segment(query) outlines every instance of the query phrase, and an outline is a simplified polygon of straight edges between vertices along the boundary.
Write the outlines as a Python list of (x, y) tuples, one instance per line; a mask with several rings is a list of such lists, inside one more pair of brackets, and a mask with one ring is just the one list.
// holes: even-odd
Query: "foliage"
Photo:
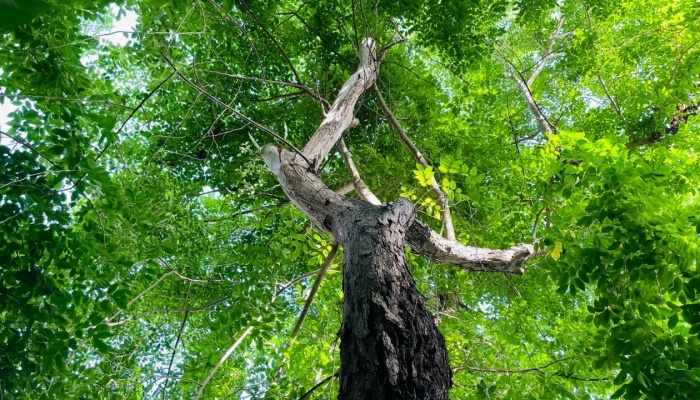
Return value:
[[(356, 111), (360, 124), (344, 136), (365, 182), (381, 200), (410, 197), (423, 220), (439, 230), (442, 211), (430, 187), (433, 179), (447, 195), (460, 242), (495, 249), (535, 240), (546, 255), (532, 260), (523, 277), (467, 272), (407, 254), (416, 283), (439, 322), (455, 371), (452, 398), (694, 398), (700, 387), (700, 275), (697, 264), (700, 233), (698, 107), (700, 90), (700, 7), (696, 1), (407, 1), (208, 1), (157, 0), (0, 2), (0, 102), (15, 105), (0, 143), (0, 387), (4, 398), (192, 398), (213, 370), (203, 398), (297, 398), (338, 370), (337, 340), (343, 301), (340, 256), (324, 279), (295, 341), (289, 338), (331, 241), (288, 202), (255, 147), (274, 140), (177, 79), (165, 58), (207, 92), (301, 148), (324, 116), (315, 95), (331, 101), (357, 65), (356, 45), (363, 36), (374, 36), (383, 46), (404, 35), (406, 41), (388, 50), (377, 85), (409, 136), (432, 165), (418, 167), (389, 126), (371, 90)], [(518, 86), (505, 75), (508, 64), (527, 77), (539, 63), (561, 16), (565, 19), (551, 58), (529, 89), (538, 107), (557, 130), (543, 135)], [(337, 152), (323, 165), (322, 178), (332, 188), (351, 180)], [(104, 35), (117, 22), (137, 15), (135, 30)], [(338, 390), (332, 378), (309, 397), (324, 398)], [(224, 353), (239, 343), (216, 371)]]

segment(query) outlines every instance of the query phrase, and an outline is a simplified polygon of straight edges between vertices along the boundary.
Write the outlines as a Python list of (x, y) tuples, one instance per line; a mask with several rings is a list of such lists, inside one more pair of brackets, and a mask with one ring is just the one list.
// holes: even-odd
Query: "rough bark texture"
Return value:
[(340, 399), (363, 400), (368, 399), (447, 399), (452, 380), (444, 341), (416, 288), (407, 266), (403, 248), (404, 235), (414, 219), (414, 207), (408, 200), (401, 198), (394, 203), (381, 206), (363, 205), (355, 210), (349, 210), (332, 219), (333, 229), (344, 243), (343, 286), (345, 297), (342, 327), (340, 333), (341, 342)]

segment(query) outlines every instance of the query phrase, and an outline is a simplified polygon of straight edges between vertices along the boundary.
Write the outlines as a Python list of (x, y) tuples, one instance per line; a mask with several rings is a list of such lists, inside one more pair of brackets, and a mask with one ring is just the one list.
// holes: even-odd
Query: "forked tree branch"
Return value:
[(548, 120), (533, 97), (531, 90), (531, 86), (544, 69), (550, 60), (562, 56), (562, 53), (553, 53), (553, 47), (556, 41), (569, 35), (571, 33), (559, 34), (564, 22), (563, 16), (558, 22), (554, 32), (550, 37), (544, 54), (534, 66), (533, 71), (528, 79), (523, 76), (501, 52), (498, 52), (506, 67), (506, 73), (509, 78), (515, 82), (522, 94), (526, 103), (534, 115), (536, 119), (541, 133), (550, 134), (554, 132), (554, 127)]
[(549, 39), (548, 44), (545, 50), (544, 56), (540, 59), (527, 82), (527, 86), (530, 87), (546, 66), (547, 62), (551, 59), (563, 55), (559, 53), (553, 53), (553, 47), (556, 40), (564, 37), (567, 35), (560, 35), (559, 33), (561, 29), (564, 22), (564, 17), (560, 18), (553, 34)]
[[(412, 251), (436, 262), (448, 265), (458, 266), (467, 271), (503, 272), (516, 275), (524, 274), (523, 262), (539, 254), (534, 252), (534, 246), (527, 244), (520, 244), (505, 250), (494, 250), (482, 248), (465, 246), (456, 241), (451, 241), (439, 235), (423, 222), (416, 218), (410, 227), (405, 237), (406, 244), (410, 246)], [(365, 184), (355, 167), (349, 154), (343, 152), (347, 165), (351, 169), (356, 186), (356, 190), (362, 199), (372, 204), (381, 205), (382, 203)], [(344, 147), (341, 142), (341, 152)]]
[[(358, 206), (356, 201), (329, 190), (313, 172), (301, 165), (296, 155), (270, 143), (262, 148), (261, 153), (269, 169), (277, 176), (281, 186), (298, 208), (303, 212), (321, 229), (334, 235), (339, 235), (336, 239), (343, 245), (342, 232), (335, 232), (333, 228), (333, 217), (344, 213)], [(522, 263), (535, 255), (533, 246), (528, 244), (520, 244), (505, 250), (495, 250), (464, 246), (455, 241), (444, 239), (423, 222), (416, 220), (409, 228), (405, 238), (406, 242), (415, 252), (440, 263), (458, 266), (469, 271), (505, 272), (519, 275), (523, 273)], [(367, 69), (367, 54), (374, 54), (374, 44), (372, 39), (365, 39), (362, 44), (365, 48), (358, 72), (351, 77), (341, 90), (338, 99), (322, 124), (304, 149), (305, 155), (316, 162), (324, 157), (336, 141), (340, 139), (344, 130), (351, 126), (353, 119), (353, 108), (361, 93), (368, 88), (367, 83), (375, 80), (378, 67), (377, 63)]]

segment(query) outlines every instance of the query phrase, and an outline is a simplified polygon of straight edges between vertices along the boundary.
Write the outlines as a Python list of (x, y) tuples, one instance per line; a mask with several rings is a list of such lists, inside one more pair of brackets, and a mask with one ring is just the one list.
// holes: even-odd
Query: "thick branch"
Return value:
[(659, 141), (665, 137), (677, 134), (680, 128), (681, 123), (686, 123), (690, 117), (697, 115), (700, 110), (700, 104), (694, 104), (680, 109), (678, 112), (674, 113), (671, 120), (663, 131), (658, 131), (652, 132), (650, 136), (646, 138), (633, 141), (626, 144), (627, 149), (636, 148), (645, 145), (654, 143)]
[[(412, 251), (443, 264), (458, 266), (468, 271), (504, 272), (522, 276), (524, 270), (522, 265), (524, 261), (537, 255), (532, 245), (520, 244), (506, 250), (495, 250), (465, 246), (455, 241), (450, 241), (442, 237), (432, 230), (423, 222), (416, 219), (409, 228), (405, 238), (406, 243), (411, 247)], [(355, 167), (348, 152), (346, 156), (347, 149), (343, 150), (344, 144), (341, 139), (341, 150), (352, 173), (356, 186), (356, 190), (362, 199), (374, 205), (381, 205), (381, 202), (364, 183)]]
[[(404, 144), (411, 154), (415, 161), (419, 163), (425, 168), (429, 166), (426, 160), (421, 153), (413, 143), (403, 129), (399, 121), (393, 114), (385, 102), (381, 93), (375, 84), (373, 88), (378, 101), (390, 124), (398, 134)], [(435, 179), (431, 179), (431, 189), (443, 210), (443, 226), (445, 230), (445, 237), (449, 240), (456, 240), (447, 196), (440, 188)]]
[(517, 76), (514, 74), (512, 65), (507, 61), (506, 69), (508, 77), (516, 83), (522, 94), (526, 103), (534, 115), (536, 119), (541, 133), (551, 134), (553, 131), (549, 122), (540, 109), (537, 103), (536, 103), (528, 85), (523, 81), (522, 77)]
[(340, 138), (343, 132), (349, 128), (353, 121), (353, 109), (360, 95), (373, 84), (377, 76), (379, 68), (374, 40), (370, 38), (365, 38), (360, 47), (360, 64), (357, 71), (347, 80), (341, 89), (335, 101), (317, 130), (302, 150), (303, 154), (317, 166)]
[[(283, 148), (268, 143), (261, 150), (262, 156), (271, 172), (277, 176), (281, 186), (292, 202), (303, 212), (321, 229), (332, 234), (340, 244), (344, 244), (344, 232), (334, 225), (334, 219), (342, 215), (355, 212), (367, 206), (361, 201), (345, 197), (331, 190), (294, 155)], [(481, 271), (504, 272), (518, 275), (523, 273), (522, 262), (535, 255), (533, 245), (521, 244), (506, 250), (496, 250), (468, 247), (441, 237), (424, 223), (417, 220), (409, 228), (405, 239), (413, 251), (440, 263), (458, 266), (469, 271)], [(359, 93), (368, 87), (357, 83), (361, 78), (364, 60), (357, 74), (348, 80), (335, 103), (328, 116), (305, 149), (311, 149), (312, 153), (304, 153), (311, 159), (318, 161), (333, 145), (352, 122), (352, 110)], [(376, 196), (372, 196), (368, 202), (380, 203)], [(360, 177), (355, 168), (353, 180)], [(366, 39), (363, 43), (374, 43)], [(376, 74), (376, 64), (372, 71)], [(367, 192), (372, 192), (364, 185)]]
[[(334, 218), (345, 213), (352, 212), (363, 205), (360, 201), (344, 197), (328, 189), (319, 178), (302, 165), (295, 163), (293, 154), (280, 147), (269, 144), (264, 146), (261, 152), (270, 170), (277, 175), (281, 185), (292, 201), (320, 228), (331, 234), (343, 245), (344, 232), (334, 230)], [(522, 276), (524, 270), (521, 263), (535, 255), (533, 245), (521, 244), (505, 250), (495, 250), (464, 246), (455, 241), (449, 241), (430, 229), (427, 224), (417, 220), (409, 227), (405, 240), (413, 251), (439, 263), (458, 266), (469, 271), (504, 272)]]
[(460, 267), (468, 271), (503, 272), (521, 276), (524, 272), (523, 262), (536, 255), (533, 245), (522, 243), (505, 250), (497, 250), (466, 246), (454, 241), (450, 241), (442, 237), (435, 232), (425, 223), (416, 219), (407, 232), (405, 239), (406, 243), (410, 246), (412, 251), (438, 263)]

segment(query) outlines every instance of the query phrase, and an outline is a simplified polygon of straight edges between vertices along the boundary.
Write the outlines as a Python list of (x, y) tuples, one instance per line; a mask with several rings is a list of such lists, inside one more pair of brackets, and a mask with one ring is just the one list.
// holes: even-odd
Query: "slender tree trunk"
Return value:
[(338, 398), (342, 400), (393, 399), (447, 399), (451, 383), (451, 375), (444, 341), (425, 305), (424, 299), (418, 292), (408, 269), (403, 246), (404, 236), (414, 217), (414, 207), (408, 200), (402, 198), (394, 203), (379, 207), (368, 205), (339, 216), (333, 230), (342, 233), (344, 246), (343, 277), (344, 302), (343, 325), (340, 332), (341, 344), (340, 392)]

